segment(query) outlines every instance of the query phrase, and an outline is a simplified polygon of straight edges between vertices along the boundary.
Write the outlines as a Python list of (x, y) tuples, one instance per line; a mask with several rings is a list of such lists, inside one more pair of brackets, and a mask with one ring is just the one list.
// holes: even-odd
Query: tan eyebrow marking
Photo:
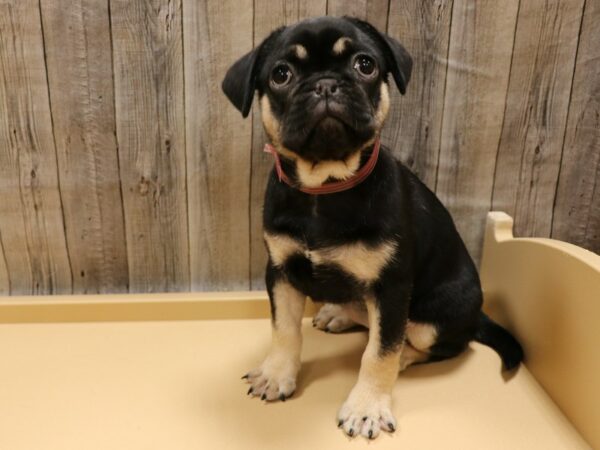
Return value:
[(299, 44), (296, 44), (292, 46), (292, 50), (294, 51), (297, 58), (303, 60), (307, 58), (308, 54), (307, 49), (303, 46)]
[(352, 42), (351, 38), (345, 37), (341, 37), (334, 43), (333, 48), (333, 53), (337, 55), (339, 55), (343, 53), (348, 43)]

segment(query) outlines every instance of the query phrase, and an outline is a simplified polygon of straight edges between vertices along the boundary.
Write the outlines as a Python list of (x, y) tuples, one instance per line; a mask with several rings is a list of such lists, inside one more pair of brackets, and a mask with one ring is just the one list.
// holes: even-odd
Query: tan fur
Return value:
[(344, 180), (352, 177), (359, 167), (360, 163), (360, 151), (356, 151), (343, 161), (325, 160), (315, 164), (298, 157), (296, 161), (297, 174), (300, 181), (305, 187), (319, 187), (330, 177), (340, 180)]
[(276, 317), (273, 337), (274, 343), (286, 341), (288, 334), (299, 335), (302, 317), (303, 315), (306, 296), (294, 288), (286, 281), (277, 281), (273, 288), (273, 295), (276, 308)]
[(382, 82), (380, 88), (380, 101), (377, 110), (375, 114), (375, 119), (378, 129), (381, 129), (386, 118), (389, 112), (390, 104), (390, 100), (389, 91), (387, 83)]
[(428, 353), (420, 351), (416, 349), (407, 343), (405, 343), (401, 353), (400, 362), (400, 366), (399, 370), (401, 371), (405, 370), (409, 366), (418, 362), (422, 362), (427, 360), (429, 356)]
[(310, 258), (315, 264), (334, 263), (361, 281), (368, 282), (376, 281), (381, 271), (392, 258), (396, 249), (396, 244), (389, 242), (385, 242), (373, 247), (367, 246), (360, 242), (315, 250), (310, 251)]
[(299, 44), (296, 44), (292, 46), (293, 50), (298, 59), (303, 60), (307, 58), (308, 54), (307, 49), (303, 46)]
[(281, 142), (280, 128), (280, 124), (276, 117), (273, 115), (269, 99), (265, 94), (260, 100), (261, 108), (261, 118), (266, 132), (275, 147), (279, 153), (295, 162), (299, 157), (296, 153), (284, 147)]
[(285, 262), (292, 254), (305, 251), (305, 247), (299, 241), (295, 240), (288, 236), (281, 234), (272, 234), (265, 232), (264, 237), (272, 263), (276, 266), (282, 266)]
[(275, 117), (272, 112), (270, 101), (266, 95), (263, 95), (260, 100), (261, 110), (261, 118), (266, 132), (273, 144), (278, 147), (280, 146), (280, 123)]
[(289, 257), (295, 253), (302, 253), (316, 265), (332, 263), (337, 265), (361, 281), (369, 283), (375, 281), (384, 267), (392, 258), (396, 249), (396, 244), (389, 242), (384, 242), (374, 247), (368, 246), (360, 242), (343, 245), (309, 250), (304, 243), (283, 234), (274, 234), (265, 232), (264, 237), (272, 261), (275, 266), (282, 266)]
[(421, 351), (427, 351), (436, 342), (437, 336), (437, 329), (433, 325), (425, 323), (420, 323), (409, 321), (406, 326), (406, 335), (412, 346)]
[(356, 302), (348, 302), (350, 303), (340, 304), (325, 303), (320, 309), (313, 319), (313, 325), (320, 329), (336, 333), (344, 331), (357, 325), (361, 325), (368, 328), (368, 319), (366, 307), (362, 303)]
[[(379, 324), (380, 320), (379, 311), (375, 304), (375, 300), (371, 298), (366, 300), (369, 325), (369, 340), (362, 357), (358, 380), (345, 402), (338, 413), (338, 417), (346, 433), (350, 434), (350, 430), (368, 437), (376, 437), (381, 426), (389, 429), (390, 423), (394, 428), (396, 423), (391, 410), (391, 392), (400, 368), (400, 357), (402, 345), (393, 351), (381, 354), (380, 329)], [(369, 436), (369, 430), (374, 434)]]
[(251, 395), (263, 397), (267, 400), (276, 400), (281, 396), (288, 397), (293, 393), (296, 387), (296, 379), (301, 363), (300, 359), (302, 342), (301, 326), (306, 297), (294, 288), (286, 281), (280, 280), (273, 286), (273, 301), (275, 305), (275, 317), (273, 322), (271, 347), (268, 355), (259, 367), (248, 372), (247, 379), (252, 386)]
[(334, 44), (332, 49), (334, 54), (337, 55), (341, 55), (345, 50), (348, 43), (352, 42), (351, 38), (345, 37), (340, 37)]
[(366, 303), (369, 326), (369, 338), (367, 346), (363, 355), (359, 377), (359, 381), (364, 380), (386, 391), (392, 387), (397, 375), (399, 360), (399, 355), (404, 344), (399, 344), (398, 348), (394, 351), (389, 351), (382, 355), (381, 351), (380, 330), (380, 315), (374, 298), (367, 298)]

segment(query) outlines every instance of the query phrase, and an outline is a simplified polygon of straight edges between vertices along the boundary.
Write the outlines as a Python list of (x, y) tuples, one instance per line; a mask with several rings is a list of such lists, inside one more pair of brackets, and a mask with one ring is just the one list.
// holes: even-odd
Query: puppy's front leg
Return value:
[(296, 379), (300, 366), (300, 358), (302, 341), (301, 326), (306, 297), (297, 290), (284, 278), (278, 275), (273, 268), (268, 268), (267, 273), (267, 286), (271, 303), (272, 319), (272, 341), (270, 350), (268, 355), (260, 367), (249, 372), (245, 377), (251, 385), (248, 393), (261, 399), (270, 401), (278, 399), (283, 401), (292, 395), (296, 387)]
[(391, 392), (399, 371), (401, 354), (404, 338), (404, 331), (407, 315), (407, 305), (401, 305), (406, 300), (399, 298), (395, 298), (395, 308), (382, 308), (381, 302), (386, 299), (368, 298), (366, 301), (369, 325), (369, 337), (367, 346), (362, 357), (358, 380), (345, 402), (338, 413), (338, 424), (350, 436), (361, 434), (369, 439), (377, 437), (381, 428), (392, 433), (396, 428), (396, 421), (391, 411)]

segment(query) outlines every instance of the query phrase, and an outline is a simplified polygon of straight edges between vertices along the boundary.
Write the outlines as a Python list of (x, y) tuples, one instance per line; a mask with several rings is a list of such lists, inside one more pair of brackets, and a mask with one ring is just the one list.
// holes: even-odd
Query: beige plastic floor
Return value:
[(393, 436), (385, 434), (373, 442), (345, 437), (335, 424), (336, 411), (355, 381), (366, 336), (361, 332), (342, 335), (324, 334), (305, 324), (303, 363), (296, 396), (284, 403), (267, 404), (245, 396), (247, 387), (239, 376), (260, 362), (268, 347), (270, 332), (268, 319), (219, 321), (129, 322), (0, 325), (0, 450), (224, 449), (428, 449), (575, 449), (588, 447), (524, 368), (507, 382), (500, 373), (500, 360), (492, 350), (476, 344), (460, 358), (440, 363), (414, 367), (401, 374), (394, 391), (394, 409), (400, 428)]

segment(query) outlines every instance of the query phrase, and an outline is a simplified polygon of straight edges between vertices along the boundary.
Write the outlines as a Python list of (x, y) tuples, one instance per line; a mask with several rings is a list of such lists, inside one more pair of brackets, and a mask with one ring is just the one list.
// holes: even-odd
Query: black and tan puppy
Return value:
[(482, 295), (477, 271), (450, 217), (435, 195), (385, 149), (379, 149), (379, 134), (389, 108), (389, 74), (403, 94), (410, 79), (412, 59), (399, 43), (359, 19), (322, 17), (275, 30), (262, 44), (232, 65), (223, 82), (223, 91), (245, 117), (258, 90), (264, 126), (272, 143), (278, 169), (270, 174), (264, 205), (264, 235), (269, 255), (266, 279), (272, 310), (273, 340), (271, 350), (261, 366), (246, 375), (252, 395), (268, 400), (284, 400), (294, 392), (300, 364), (301, 342), (301, 322), (306, 296), (325, 303), (313, 323), (326, 331), (341, 331), (357, 324), (369, 327), (369, 341), (362, 358), (358, 380), (338, 414), (339, 425), (350, 435), (360, 434), (373, 439), (381, 430), (394, 431), (397, 424), (391, 410), (391, 391), (399, 371), (413, 363), (443, 360), (461, 353), (472, 339), (488, 345), (498, 351), (507, 369), (517, 366), (523, 355), (517, 340), (481, 312)]

